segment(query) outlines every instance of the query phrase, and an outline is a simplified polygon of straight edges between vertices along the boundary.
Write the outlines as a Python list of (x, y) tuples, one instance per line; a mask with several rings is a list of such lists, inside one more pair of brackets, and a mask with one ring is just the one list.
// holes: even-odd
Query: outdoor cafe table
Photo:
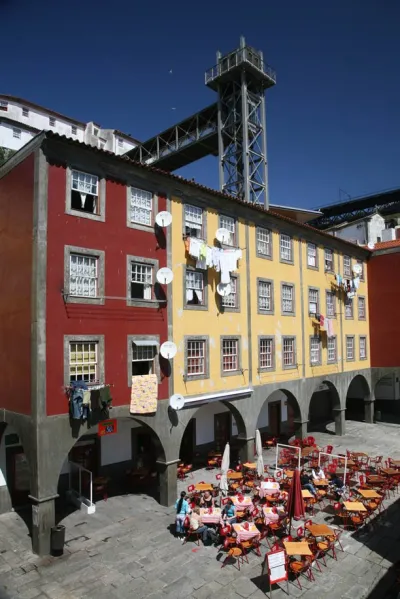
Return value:
[(391, 464), (396, 468), (400, 468), (400, 460), (391, 460)]
[(243, 474), (240, 472), (232, 472), (227, 474), (227, 478), (230, 479), (235, 480), (239, 480), (243, 478)]
[(322, 487), (329, 486), (329, 481), (327, 480), (314, 480), (313, 482), (314, 486), (320, 486)]
[(310, 548), (308, 543), (303, 541), (299, 542), (289, 542), (285, 541), (283, 544), (285, 549), (288, 556), (293, 556), (297, 555), (302, 556), (311, 556), (312, 552)]
[(248, 531), (241, 523), (237, 523), (232, 526), (237, 535), (237, 542), (240, 543), (247, 540), (254, 538), (260, 538), (260, 532), (257, 528), (254, 523), (249, 523), (249, 527)]
[(358, 457), (368, 457), (368, 454), (367, 454), (363, 452), (350, 452), (352, 456), (357, 458)]
[(231, 499), (236, 508), (240, 510), (251, 509), (254, 507), (250, 496), (244, 496), (243, 499), (239, 499), (239, 495), (233, 495), (235, 496), (231, 496)]
[(302, 490), (302, 495), (303, 499), (310, 499), (314, 497), (312, 493), (309, 490), (305, 489), (306, 490)]
[(203, 491), (213, 491), (213, 487), (211, 484), (207, 483), (199, 483), (195, 485), (195, 490), (198, 491), (202, 492)]
[(280, 484), (278, 482), (262, 481), (259, 487), (258, 486), (258, 491), (260, 498), (262, 498), (269, 494), (271, 492), (279, 492), (280, 488)]
[(294, 471), (292, 470), (284, 470), (284, 473), (287, 478), (292, 478), (294, 474)]
[(358, 512), (366, 512), (367, 510), (364, 505), (360, 502), (354, 501), (355, 502), (347, 501), (345, 503), (344, 501), (344, 506), (347, 511)]
[(312, 536), (317, 537), (332, 536), (335, 534), (332, 528), (324, 524), (309, 524), (304, 527), (311, 533)]
[(378, 475), (369, 475), (371, 476), (367, 476), (367, 481), (369, 484), (373, 484), (380, 485), (385, 483), (386, 481), (387, 480), (383, 477)]
[(202, 508), (200, 511), (201, 517), (204, 524), (219, 524), (221, 520), (221, 508), (213, 508), (211, 514), (208, 509), (209, 508)]
[(318, 451), (318, 448), (315, 446), (311, 446), (309, 447), (304, 447), (301, 451), (301, 457), (308, 457), (310, 454)]
[(243, 464), (243, 466), (244, 468), (252, 470), (256, 469), (257, 466), (255, 462), (247, 462)]
[(388, 476), (399, 476), (400, 474), (400, 472), (396, 469), (392, 468), (388, 468), (386, 469), (381, 469), (381, 472)]
[(359, 489), (358, 492), (362, 497), (369, 499), (377, 499), (381, 498), (381, 495), (376, 492), (375, 490), (365, 489)]

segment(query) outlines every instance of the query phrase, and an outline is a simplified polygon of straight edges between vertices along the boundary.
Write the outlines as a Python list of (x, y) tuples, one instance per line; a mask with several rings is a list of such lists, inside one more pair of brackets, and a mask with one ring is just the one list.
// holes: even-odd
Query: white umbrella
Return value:
[(264, 466), (262, 450), (262, 445), (261, 436), (259, 431), (257, 428), (256, 432), (255, 441), (256, 445), (257, 461), (257, 473), (259, 477), (263, 476), (264, 474)]
[(222, 459), (221, 465), (221, 469), (220, 490), (226, 494), (228, 492), (228, 488), (227, 473), (230, 466), (230, 448), (229, 443), (226, 443)]

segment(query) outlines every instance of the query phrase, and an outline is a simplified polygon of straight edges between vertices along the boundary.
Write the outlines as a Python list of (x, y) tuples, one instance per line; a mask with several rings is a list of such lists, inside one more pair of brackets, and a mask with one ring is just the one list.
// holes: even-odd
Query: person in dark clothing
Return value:
[(331, 485), (333, 486), (337, 501), (338, 501), (341, 497), (344, 490), (344, 483), (342, 479), (335, 473), (334, 473), (331, 478)]
[(308, 475), (304, 469), (303, 469), (300, 474), (300, 480), (302, 488), (308, 490), (315, 496), (313, 497), (317, 497), (317, 491), (312, 482), (312, 478)]

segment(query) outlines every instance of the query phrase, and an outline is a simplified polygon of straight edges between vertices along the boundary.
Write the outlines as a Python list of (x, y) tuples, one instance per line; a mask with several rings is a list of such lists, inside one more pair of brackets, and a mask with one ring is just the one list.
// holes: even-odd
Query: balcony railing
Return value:
[(274, 83), (276, 83), (276, 72), (268, 65), (263, 60), (259, 52), (248, 46), (235, 51), (221, 58), (218, 64), (206, 71), (205, 78), (205, 83), (207, 84), (222, 75), (227, 73), (241, 64), (248, 63), (254, 67), (262, 74), (270, 79)]

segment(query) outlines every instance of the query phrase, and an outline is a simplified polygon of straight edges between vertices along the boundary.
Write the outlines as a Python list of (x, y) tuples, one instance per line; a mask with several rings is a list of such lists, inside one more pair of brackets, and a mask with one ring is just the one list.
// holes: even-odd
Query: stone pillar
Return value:
[(248, 462), (254, 462), (255, 458), (254, 454), (255, 448), (255, 437), (246, 439), (239, 438), (240, 444), (239, 454), (240, 460), (242, 464)]
[(346, 410), (342, 408), (336, 408), (332, 411), (334, 412), (335, 424), (335, 435), (338, 436), (343, 436), (345, 433), (345, 416)]
[(307, 430), (308, 424), (308, 420), (304, 421), (296, 421), (295, 419), (294, 423), (295, 427), (295, 436), (296, 438), (301, 440), (308, 436), (308, 432)]
[(174, 504), (177, 498), (177, 465), (180, 459), (169, 462), (157, 461), (156, 464), (158, 469), (159, 491), (159, 501), (161, 505), (168, 507)]
[(374, 413), (375, 412), (374, 405), (375, 401), (366, 400), (364, 403), (364, 414), (365, 414), (364, 418), (366, 423), (374, 424)]
[(51, 529), (55, 524), (55, 499), (59, 496), (57, 495), (39, 499), (32, 496), (29, 496), (32, 502), (32, 551), (40, 556), (44, 556), (50, 554), (50, 549)]
[(0, 514), (3, 514), (11, 511), (12, 509), (12, 503), (11, 498), (8, 487), (4, 480), (4, 485), (1, 485), (1, 478), (3, 475), (0, 467)]

